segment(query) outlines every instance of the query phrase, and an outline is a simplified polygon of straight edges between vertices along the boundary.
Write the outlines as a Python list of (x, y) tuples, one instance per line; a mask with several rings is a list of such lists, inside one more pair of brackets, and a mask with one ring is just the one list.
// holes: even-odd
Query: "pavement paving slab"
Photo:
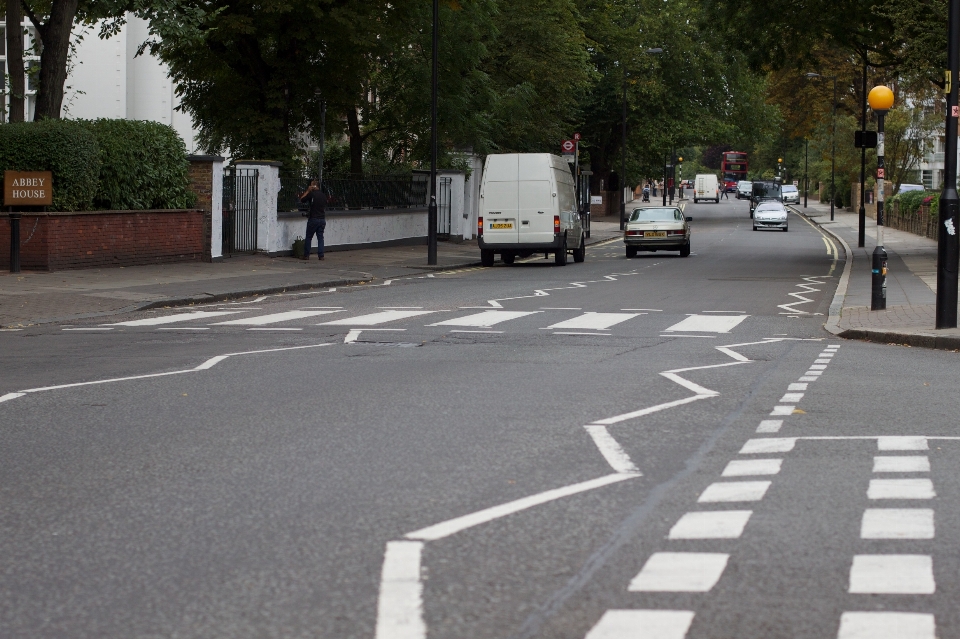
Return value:
[[(152, 308), (180, 306), (290, 291), (350, 285), (407, 276), (419, 272), (438, 271), (479, 265), (479, 251), (476, 241), (459, 243), (441, 241), (438, 245), (438, 265), (427, 266), (424, 246), (401, 246), (326, 252), (325, 261), (258, 255), (235, 255), (214, 263), (194, 262), (48, 272), (0, 273), (0, 326), (10, 328), (104, 316)], [(592, 232), (587, 244), (596, 244), (620, 235), (618, 221), (601, 219), (592, 221)]]
[(884, 247), (888, 254), (887, 309), (879, 311), (871, 311), (872, 252), (876, 246), (876, 220), (867, 217), (864, 247), (857, 247), (859, 214), (837, 209), (831, 222), (828, 205), (809, 201), (807, 209), (798, 206), (794, 208), (829, 234), (840, 240), (853, 262), (846, 271), (848, 280), (845, 292), (841, 283), (839, 314), (831, 317), (826, 326), (829, 331), (846, 338), (923, 347), (953, 350), (960, 349), (960, 329), (936, 329), (936, 297), (937, 241), (907, 232), (884, 228)]

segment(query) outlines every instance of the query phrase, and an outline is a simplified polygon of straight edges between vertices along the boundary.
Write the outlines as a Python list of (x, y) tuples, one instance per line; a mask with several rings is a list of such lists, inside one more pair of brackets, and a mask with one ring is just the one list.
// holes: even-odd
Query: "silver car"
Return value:
[(753, 226), (753, 230), (757, 231), (764, 228), (769, 228), (780, 229), (787, 233), (788, 229), (788, 211), (782, 203), (771, 201), (766, 201), (758, 204), (754, 211)]
[(781, 201), (785, 204), (791, 203), (798, 204), (800, 203), (800, 197), (798, 189), (796, 186), (788, 185), (783, 185), (781, 188)]
[(685, 217), (680, 209), (675, 207), (647, 207), (634, 209), (625, 226), (624, 237), (627, 258), (636, 257), (638, 251), (679, 250), (681, 258), (690, 255), (690, 245), (691, 231), (688, 223), (692, 217)]

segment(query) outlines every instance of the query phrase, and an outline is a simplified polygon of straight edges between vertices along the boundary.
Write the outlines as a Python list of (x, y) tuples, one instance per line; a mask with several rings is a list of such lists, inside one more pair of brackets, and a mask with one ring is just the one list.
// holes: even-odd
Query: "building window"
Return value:
[(933, 189), (933, 170), (922, 170), (922, 183), (925, 189), (929, 190)]

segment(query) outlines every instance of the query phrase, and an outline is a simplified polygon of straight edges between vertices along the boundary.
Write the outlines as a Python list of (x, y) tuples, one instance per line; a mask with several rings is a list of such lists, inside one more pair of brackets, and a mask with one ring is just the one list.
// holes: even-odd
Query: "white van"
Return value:
[(556, 265), (566, 265), (568, 251), (572, 252), (575, 263), (585, 260), (584, 229), (576, 206), (575, 183), (568, 163), (558, 156), (544, 153), (540, 154), (491, 154), (486, 159), (480, 193), (480, 210), (478, 220), (478, 237), (482, 265), (492, 267), (495, 254), (500, 254), (503, 263), (512, 264), (517, 257), (524, 257), (538, 253), (554, 253)]
[(695, 185), (694, 202), (696, 203), (703, 199), (711, 199), (718, 203), (720, 199), (719, 185), (717, 176), (713, 174), (698, 174), (695, 178)]

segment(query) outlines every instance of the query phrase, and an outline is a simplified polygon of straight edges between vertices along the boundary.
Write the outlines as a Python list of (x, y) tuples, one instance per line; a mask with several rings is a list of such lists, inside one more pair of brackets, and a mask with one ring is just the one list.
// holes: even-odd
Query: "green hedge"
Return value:
[(96, 137), (101, 161), (99, 179), (94, 205), (99, 210), (177, 209), (190, 208), (195, 202), (195, 196), (189, 189), (188, 172), (189, 166), (183, 141), (171, 127), (156, 122), (123, 120), (100, 119), (92, 121), (81, 121)]
[(43, 171), (52, 171), (54, 192), (53, 209), (61, 211), (90, 210), (93, 206), (100, 168), (100, 158), (96, 138), (86, 125), (78, 122), (55, 120), (43, 120), (39, 122), (0, 124), (0, 170)]
[(0, 125), (0, 170), (53, 170), (54, 209), (63, 211), (105, 210), (182, 209), (194, 206), (196, 197), (189, 189), (188, 164), (184, 143), (171, 127), (156, 122), (100, 119), (91, 121), (47, 120), (36, 122)]
[(935, 216), (938, 212), (939, 206), (939, 192), (923, 191), (906, 191), (893, 196), (889, 200), (891, 207), (894, 202), (898, 203), (901, 214), (915, 214), (925, 202), (930, 206), (931, 211)]

